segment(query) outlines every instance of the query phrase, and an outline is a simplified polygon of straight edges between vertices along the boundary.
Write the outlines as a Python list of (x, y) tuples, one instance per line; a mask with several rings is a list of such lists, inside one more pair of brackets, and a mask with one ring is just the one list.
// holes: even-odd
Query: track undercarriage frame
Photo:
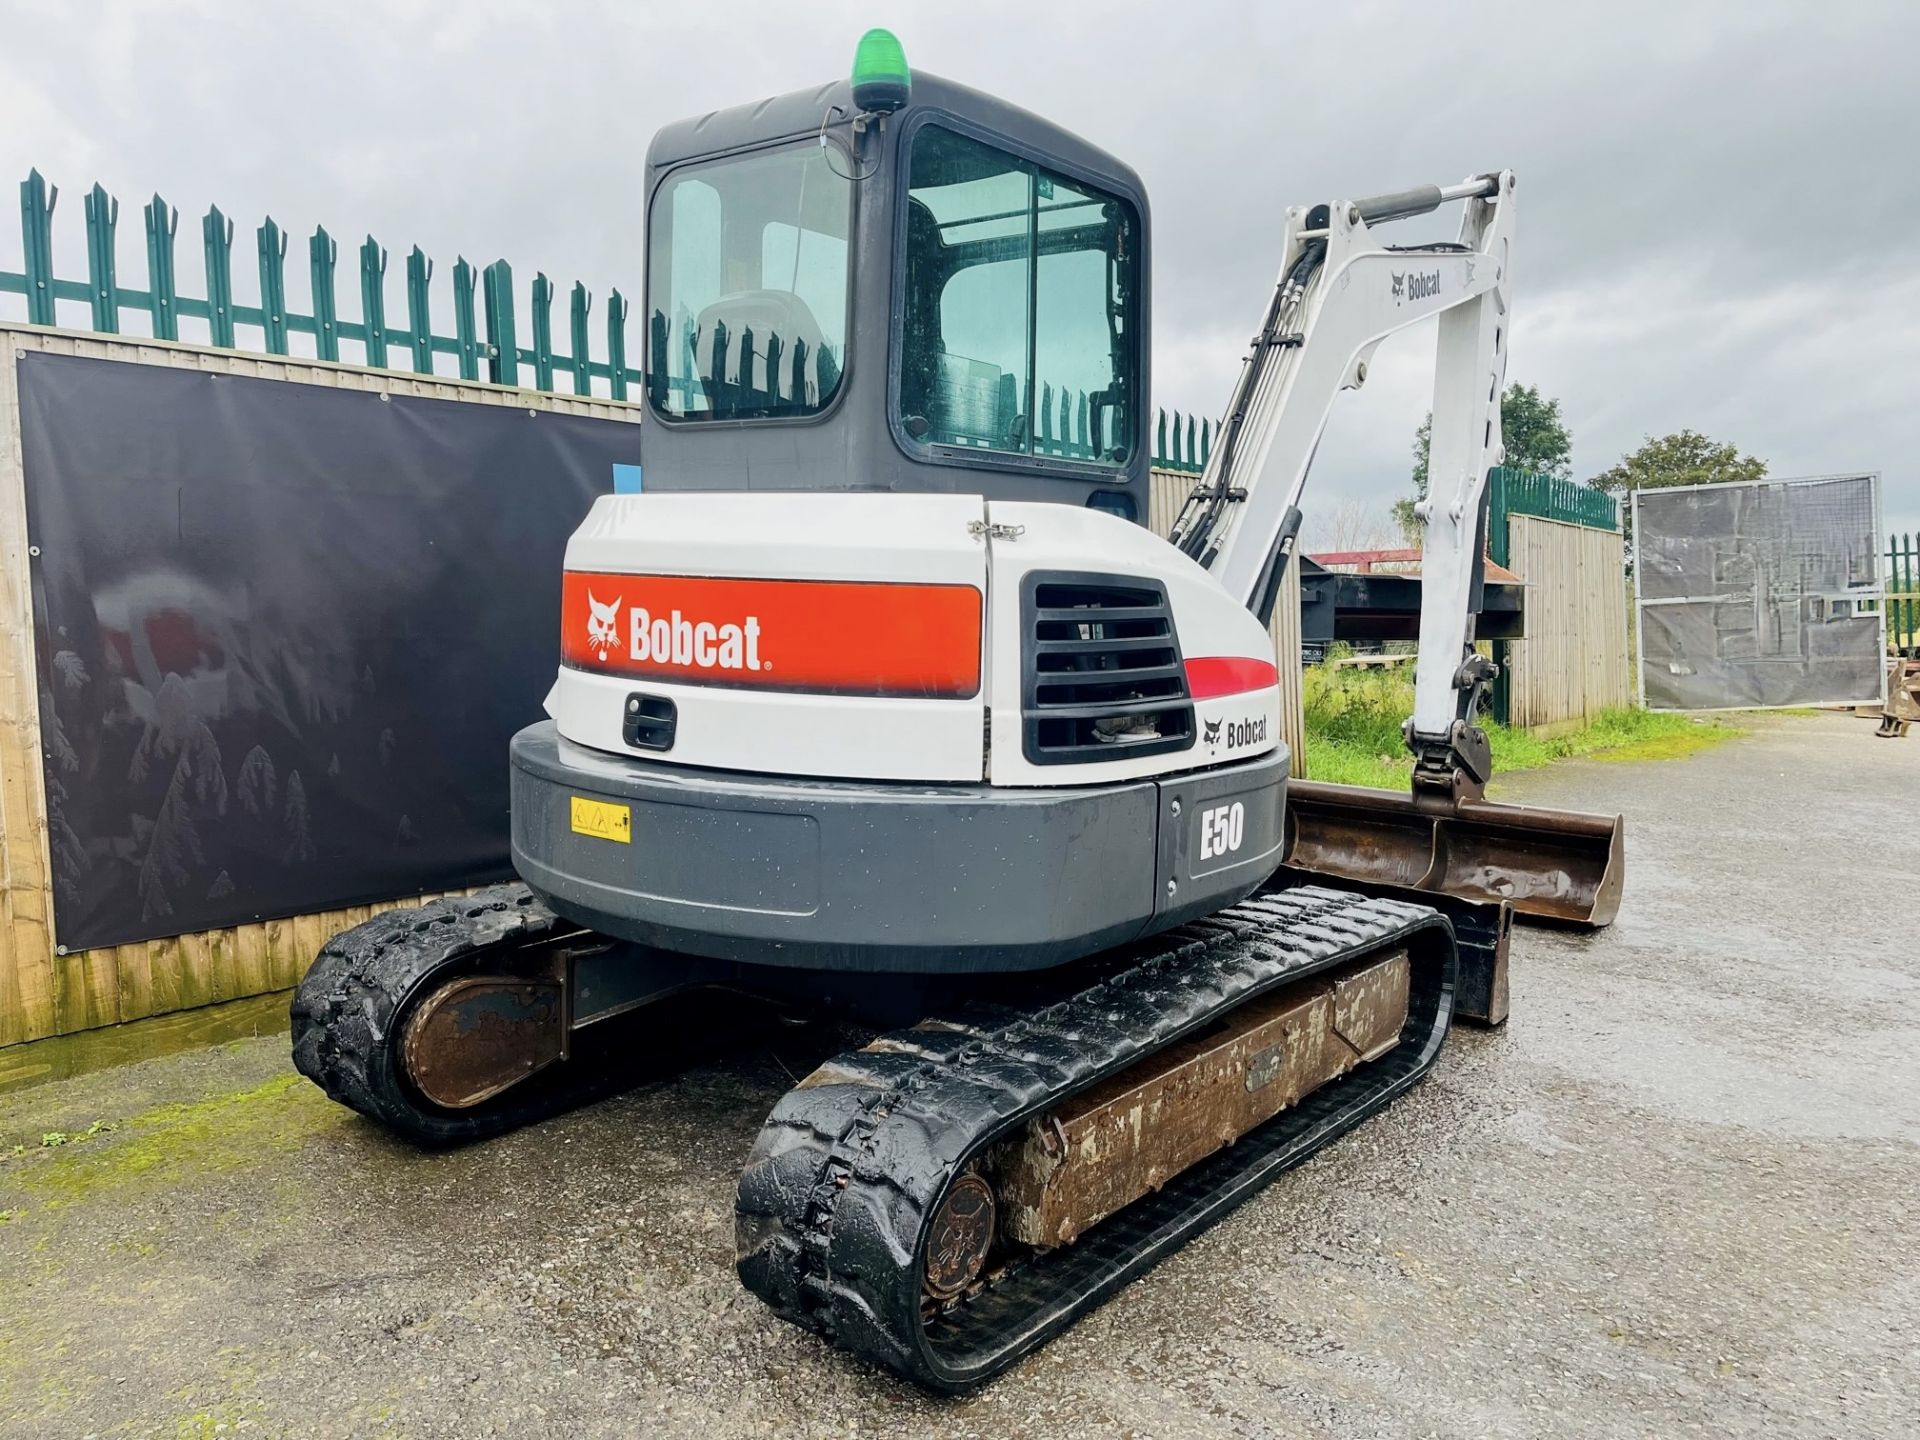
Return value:
[[(775, 1106), (739, 1182), (739, 1267), (743, 1281), (782, 1314), (934, 1389), (962, 1390), (999, 1372), (1290, 1166), (1381, 1108), (1432, 1065), (1459, 999), (1504, 992), (1506, 907), (1459, 905), (1451, 922), (1427, 905), (1305, 884), (1288, 875), (1217, 915), (1071, 965), (982, 985), (981, 978), (865, 977), (834, 1004), (866, 1024), (899, 1027), (825, 1062)], [(689, 991), (742, 990), (789, 1012), (819, 1001), (818, 977), (655, 952), (586, 932), (556, 916), (523, 886), (510, 885), (378, 916), (328, 944), (293, 1001), (296, 1062), (332, 1096), (419, 1142), (437, 1145), (486, 1138), (597, 1098), (622, 1084), (613, 1054), (648, 1047), (675, 1001)], [(1222, 1086), (1242, 1089), (1212, 1143), (1081, 1163), (1050, 1199), (1018, 1161), (1020, 1142), (1073, 1137), (1085, 1162), (1107, 1092), (1151, 1094), (1169, 1135), (1191, 1114), (1223, 1115)], [(1343, 1033), (1374, 1037), (1298, 1058), (1316, 1004), (1331, 1029), (1335, 991), (1372, 974), (1371, 1029), (1348, 1016)], [(1021, 1243), (998, 1217), (1044, 1212), (1057, 1244)]]

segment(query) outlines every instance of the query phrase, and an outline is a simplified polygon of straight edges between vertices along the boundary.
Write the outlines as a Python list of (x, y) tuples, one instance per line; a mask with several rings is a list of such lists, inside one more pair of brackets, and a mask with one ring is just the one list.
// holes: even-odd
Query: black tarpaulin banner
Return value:
[(68, 950), (132, 942), (509, 877), (507, 744), (514, 730), (537, 719), (556, 666), (563, 545), (596, 495), (612, 489), (614, 465), (639, 462), (639, 426), (623, 422), (66, 356), (26, 354), (18, 370), (57, 941)]

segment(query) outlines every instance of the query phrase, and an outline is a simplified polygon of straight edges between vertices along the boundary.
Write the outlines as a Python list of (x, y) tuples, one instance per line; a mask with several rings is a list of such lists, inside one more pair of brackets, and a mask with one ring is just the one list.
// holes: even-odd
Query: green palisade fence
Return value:
[[(91, 330), (118, 335), (124, 314), (145, 314), (153, 338), (178, 340), (181, 317), (205, 321), (212, 345), (239, 348), (242, 334), (266, 354), (289, 355), (292, 335), (310, 336), (316, 359), (363, 359), (368, 366), (435, 373), (435, 356), (451, 356), (461, 379), (488, 380), (518, 387), (529, 369), (536, 389), (553, 390), (563, 376), (574, 394), (591, 395), (593, 380), (603, 380), (611, 397), (624, 400), (643, 377), (626, 363), (627, 302), (617, 289), (608, 296), (605, 312), (606, 359), (591, 357), (590, 294), (577, 282), (570, 289), (566, 354), (554, 351), (551, 316), (555, 287), (545, 274), (537, 274), (529, 290), (530, 347), (516, 342), (512, 269), (501, 259), (477, 272), (462, 256), (452, 268), (452, 334), (436, 333), (429, 303), (434, 264), (416, 245), (405, 262), (405, 325), (388, 316), (388, 251), (369, 234), (348, 263), (357, 270), (359, 320), (342, 319), (338, 303), (339, 243), (321, 226), (306, 243), (313, 313), (294, 313), (286, 301), (287, 235), (270, 216), (255, 231), (260, 304), (238, 304), (232, 286), (234, 224), (215, 205), (201, 220), (202, 294), (182, 293), (176, 278), (177, 211), (156, 193), (145, 207), (146, 287), (120, 284), (115, 243), (119, 204), (97, 183), (84, 200), (88, 273), (84, 282), (54, 275), (51, 222), (59, 193), (35, 170), (20, 186), (23, 270), (0, 270), (0, 292), (24, 295), (29, 323), (55, 326), (57, 301), (87, 305)], [(484, 296), (485, 334), (476, 329), (474, 295), (478, 283)], [(360, 352), (342, 356), (343, 339)]]
[(1170, 429), (1169, 412), (1161, 408), (1157, 413), (1151, 457), (1152, 468), (1195, 474), (1202, 472), (1210, 454), (1212, 439), (1216, 428), (1212, 422), (1176, 412), (1172, 412)]
[(1578, 482), (1507, 467), (1496, 467), (1489, 473), (1489, 508), (1488, 553), (1497, 564), (1509, 564), (1509, 518), (1514, 515), (1527, 515), (1608, 531), (1620, 530), (1620, 503), (1609, 494)]
[(1526, 515), (1611, 531), (1620, 530), (1620, 506), (1616, 498), (1582, 483), (1506, 467), (1495, 467), (1489, 474), (1487, 551), (1490, 558), (1502, 566), (1510, 563), (1510, 518), (1515, 515)]
[(1905, 535), (1892, 534), (1888, 538), (1886, 596), (1888, 643), (1904, 650), (1920, 649), (1920, 531)]
[[(286, 266), (290, 238), (270, 216), (254, 232), (260, 304), (239, 304), (233, 296), (234, 223), (215, 205), (201, 218), (201, 294), (183, 293), (176, 272), (177, 210), (156, 193), (144, 208), (146, 287), (121, 284), (116, 246), (120, 204), (98, 184), (83, 198), (88, 260), (86, 280), (56, 277), (51, 234), (58, 193), (35, 169), (20, 186), (22, 270), (0, 269), (0, 292), (23, 295), (30, 324), (80, 324), (76, 310), (60, 316), (58, 302), (87, 306), (86, 326), (102, 334), (120, 334), (126, 314), (142, 315), (153, 338), (179, 341), (181, 318), (203, 321), (212, 345), (289, 356), (294, 335), (311, 337), (313, 358), (434, 374), (437, 356), (450, 356), (459, 378), (555, 391), (563, 385), (576, 395), (591, 395), (597, 379), (613, 399), (637, 398), (645, 375), (628, 364), (629, 301), (616, 289), (607, 296), (603, 324), (605, 359), (593, 359), (592, 296), (576, 281), (568, 295), (563, 352), (555, 349), (553, 310), (556, 288), (547, 275), (537, 273), (527, 291), (527, 344), (520, 343), (512, 265), (500, 258), (478, 271), (460, 256), (451, 271), (451, 333), (436, 331), (431, 298), (435, 264), (415, 245), (404, 259), (404, 325), (388, 310), (389, 251), (370, 235), (347, 258), (353, 274), (340, 277), (340, 242), (322, 225), (305, 242), (312, 313), (296, 313), (287, 303)], [(1042, 384), (1035, 444), (1040, 453), (1072, 458), (1091, 457), (1088, 393)], [(1157, 468), (1197, 474), (1205, 467), (1215, 428), (1212, 422), (1158, 410), (1150, 462)], [(338, 290), (357, 281), (359, 319), (343, 318)]]
[[(1067, 458), (1092, 458), (1094, 452), (1088, 435), (1089, 394), (1056, 387), (1042, 380), (1038, 391), (1036, 453)], [(1215, 427), (1212, 421), (1162, 409), (1157, 411), (1150, 456), (1151, 468), (1197, 475), (1203, 471), (1210, 453)]]

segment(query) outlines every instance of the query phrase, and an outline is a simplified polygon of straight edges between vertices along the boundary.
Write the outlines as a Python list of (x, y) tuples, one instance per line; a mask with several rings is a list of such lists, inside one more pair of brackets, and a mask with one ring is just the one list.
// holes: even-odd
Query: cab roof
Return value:
[[(896, 125), (922, 112), (944, 113), (1000, 136), (1055, 167), (1130, 193), (1144, 206), (1145, 190), (1137, 173), (1117, 157), (1021, 107), (954, 81), (916, 70), (913, 76), (910, 103), (893, 118)], [(846, 115), (852, 113), (851, 82), (845, 79), (671, 123), (655, 134), (646, 157), (651, 178), (660, 170), (691, 159), (819, 133), (824, 115), (836, 104)]]

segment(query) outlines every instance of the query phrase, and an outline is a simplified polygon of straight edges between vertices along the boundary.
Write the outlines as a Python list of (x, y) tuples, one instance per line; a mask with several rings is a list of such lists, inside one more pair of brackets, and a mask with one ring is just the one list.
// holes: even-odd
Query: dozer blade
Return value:
[(1470, 800), (1447, 807), (1426, 808), (1404, 793), (1296, 780), (1287, 790), (1287, 865), (1366, 883), (1482, 901), (1509, 901), (1520, 916), (1595, 929), (1611, 923), (1618, 910), (1624, 878), (1623, 818)]
[(1282, 889), (1305, 885), (1349, 891), (1434, 908), (1451, 922), (1458, 951), (1458, 971), (1454, 994), (1453, 1019), (1491, 1028), (1505, 1023), (1509, 1013), (1509, 946), (1514, 907), (1509, 900), (1488, 901), (1434, 891), (1418, 890), (1282, 864), (1268, 881), (1269, 888)]

